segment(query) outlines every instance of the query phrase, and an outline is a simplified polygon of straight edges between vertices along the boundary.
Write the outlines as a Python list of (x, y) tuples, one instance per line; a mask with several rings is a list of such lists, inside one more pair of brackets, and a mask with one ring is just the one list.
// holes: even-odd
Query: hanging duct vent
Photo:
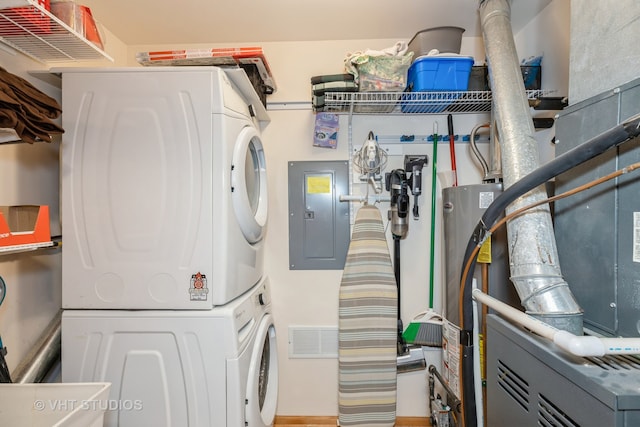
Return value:
[[(534, 136), (535, 132), (520, 68), (511, 26), (511, 9), (509, 0), (482, 0), (480, 6), (480, 14), (493, 96), (494, 113), (500, 138), (504, 189), (508, 188), (527, 175), (540, 167), (539, 161), (538, 144)], [(526, 312), (556, 327), (578, 335), (582, 334), (582, 312), (561, 273), (549, 207), (545, 204), (507, 222), (511, 277)], [(539, 186), (519, 198), (507, 207), (507, 213), (547, 198), (545, 186)]]

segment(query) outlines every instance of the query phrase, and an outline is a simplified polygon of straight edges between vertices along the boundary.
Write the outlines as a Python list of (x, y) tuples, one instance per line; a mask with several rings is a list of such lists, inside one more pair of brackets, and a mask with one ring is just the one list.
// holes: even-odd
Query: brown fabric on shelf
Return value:
[(18, 123), (18, 119), (16, 113), (13, 111), (4, 109), (0, 109), (0, 128), (15, 128)]
[(52, 135), (61, 134), (65, 131), (51, 120), (60, 116), (62, 109), (56, 100), (41, 92), (27, 81), (6, 71), (0, 67), (0, 127), (13, 128), (21, 139), (26, 142), (31, 143), (41, 140), (47, 142), (52, 142)]
[(14, 110), (21, 107), (20, 101), (16, 98), (15, 94), (11, 88), (4, 82), (0, 81), (0, 105), (3, 109), (10, 108)]
[(8, 84), (13, 90), (18, 100), (23, 103), (28, 103), (36, 107), (41, 114), (50, 119), (55, 119), (59, 117), (62, 111), (61, 107), (55, 99), (43, 93), (26, 80), (18, 76), (11, 74), (0, 66), (0, 79)]

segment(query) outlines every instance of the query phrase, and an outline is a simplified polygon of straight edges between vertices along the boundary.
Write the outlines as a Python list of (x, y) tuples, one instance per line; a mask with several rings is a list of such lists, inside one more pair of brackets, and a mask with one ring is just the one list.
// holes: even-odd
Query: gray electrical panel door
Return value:
[(348, 161), (304, 161), (302, 162), (289, 162), (289, 269), (294, 270), (320, 270), (343, 269), (350, 240), (349, 202), (339, 202), (340, 195), (348, 195)]

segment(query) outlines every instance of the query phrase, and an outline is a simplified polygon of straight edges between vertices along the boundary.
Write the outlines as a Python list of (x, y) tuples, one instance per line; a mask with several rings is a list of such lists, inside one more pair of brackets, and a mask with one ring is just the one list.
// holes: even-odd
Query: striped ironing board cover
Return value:
[(394, 426), (396, 417), (396, 406), (397, 374), (396, 370), (397, 334), (397, 291), (395, 278), (380, 212), (376, 206), (366, 205), (358, 209), (340, 287), (339, 298), (339, 426)]

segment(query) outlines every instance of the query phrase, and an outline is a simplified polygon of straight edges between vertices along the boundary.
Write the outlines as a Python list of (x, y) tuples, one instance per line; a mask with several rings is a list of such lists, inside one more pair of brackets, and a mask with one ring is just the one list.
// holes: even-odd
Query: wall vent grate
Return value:
[(288, 347), (289, 351), (289, 358), (338, 358), (338, 328), (331, 326), (289, 326), (289, 333)]

